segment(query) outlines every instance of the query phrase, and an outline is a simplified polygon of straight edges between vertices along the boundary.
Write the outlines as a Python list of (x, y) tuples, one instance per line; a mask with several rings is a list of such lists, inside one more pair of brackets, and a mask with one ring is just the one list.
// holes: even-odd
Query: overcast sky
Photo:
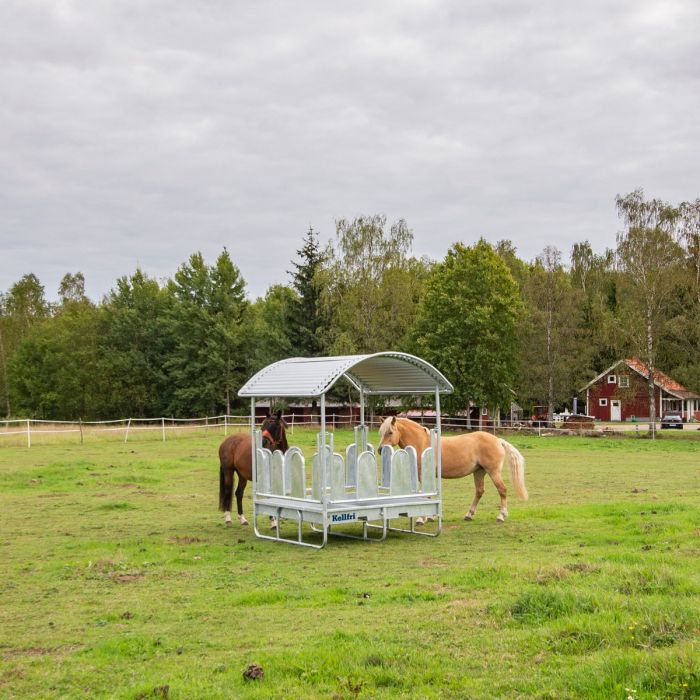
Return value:
[(211, 264), (226, 245), (244, 277), (250, 298), (261, 296), (272, 283), (289, 283), (288, 271), (310, 225), (324, 242), (335, 238), (335, 219), (384, 213), (389, 223), (404, 217), (414, 234), (413, 253), (441, 260), (455, 241), (512, 239), (521, 258), (532, 260), (548, 243), (560, 247), (567, 261), (573, 243), (587, 239), (598, 253), (614, 245), (619, 224), (613, 199), (640, 186), (648, 196), (678, 202), (700, 197), (700, 4), (696, 0), (622, 1), (511, 0), (455, 1), (406, 0), (282, 2), (219, 0), (1, 0), (0, 15), (0, 293), (29, 271), (38, 276), (52, 300), (64, 273), (83, 271), (88, 295), (96, 301), (138, 267), (159, 280), (167, 279), (198, 249)]

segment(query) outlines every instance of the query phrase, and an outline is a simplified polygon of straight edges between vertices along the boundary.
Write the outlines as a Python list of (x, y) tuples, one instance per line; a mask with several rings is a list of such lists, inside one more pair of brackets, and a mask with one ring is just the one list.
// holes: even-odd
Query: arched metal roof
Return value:
[(290, 358), (269, 365), (254, 375), (238, 392), (239, 397), (318, 397), (327, 392), (342, 376), (357, 388), (367, 394), (408, 394), (451, 393), (453, 388), (449, 381), (431, 364), (413, 355), (397, 352), (383, 352), (372, 354), (310, 358)]

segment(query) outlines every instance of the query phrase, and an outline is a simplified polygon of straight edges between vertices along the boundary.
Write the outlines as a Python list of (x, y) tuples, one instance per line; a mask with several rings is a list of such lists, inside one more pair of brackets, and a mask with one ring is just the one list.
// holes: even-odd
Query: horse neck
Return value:
[(409, 445), (414, 447), (417, 451), (419, 455), (429, 442), (428, 434), (424, 427), (408, 419), (400, 419), (400, 434), (399, 445), (402, 449)]

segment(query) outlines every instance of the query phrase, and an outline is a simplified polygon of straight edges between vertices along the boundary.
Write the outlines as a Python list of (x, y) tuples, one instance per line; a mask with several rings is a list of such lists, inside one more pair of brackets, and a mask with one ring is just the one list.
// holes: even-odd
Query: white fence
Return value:
[[(74, 436), (76, 441), (83, 443), (86, 439), (100, 435), (128, 442), (141, 436), (166, 441), (169, 436), (197, 431), (206, 435), (211, 431), (226, 434), (237, 429), (247, 428), (250, 422), (246, 416), (220, 416), (190, 419), (160, 418), (151, 419), (133, 418), (104, 421), (71, 421), (37, 420), (32, 419), (0, 421), (0, 444), (20, 442), (28, 447), (45, 437), (63, 437)], [(13, 435), (15, 440), (9, 440)]]
[[(218, 435), (226, 436), (230, 433), (249, 429), (250, 416), (221, 415), (210, 417), (181, 419), (164, 417), (156, 418), (131, 418), (106, 421), (65, 421), (24, 419), (0, 420), (0, 446), (6, 445), (31, 447), (33, 442), (55, 442), (50, 438), (71, 437), (77, 442), (84, 443), (87, 439), (100, 436), (121, 440), (125, 443), (142, 438), (164, 441), (187, 434), (197, 434), (201, 436)], [(288, 429), (293, 432), (295, 426), (309, 426), (318, 424), (318, 416), (292, 414), (283, 416), (288, 424)], [(349, 416), (334, 416), (327, 420), (329, 427), (350, 427), (355, 424)]]
[[(181, 419), (164, 417), (156, 418), (131, 418), (106, 421), (57, 421), (28, 419), (0, 420), (0, 446), (22, 446), (31, 447), (33, 443), (52, 443), (61, 437), (81, 443), (99, 436), (127, 442), (142, 439), (163, 441), (194, 434), (204, 437), (211, 435), (225, 436), (233, 432), (247, 430), (249, 426), (249, 416), (220, 415), (211, 417)], [(565, 434), (587, 434), (591, 432), (573, 427), (568, 428), (559, 424), (549, 425), (502, 421), (495, 425), (490, 421), (469, 421), (465, 418), (444, 416), (441, 420), (443, 431), (461, 432), (479, 429), (498, 433), (521, 432), (540, 435)], [(289, 430), (293, 433), (295, 426), (317, 426), (320, 418), (316, 415), (290, 413), (283, 416), (287, 422)], [(327, 416), (327, 425), (329, 429), (354, 427), (358, 422), (355, 416), (331, 414)], [(639, 432), (640, 424), (596, 425), (595, 432), (599, 433), (635, 430)], [(435, 417), (411, 415), (411, 418), (429, 427), (433, 426)], [(372, 428), (379, 428), (379, 418), (370, 418), (368, 422)]]

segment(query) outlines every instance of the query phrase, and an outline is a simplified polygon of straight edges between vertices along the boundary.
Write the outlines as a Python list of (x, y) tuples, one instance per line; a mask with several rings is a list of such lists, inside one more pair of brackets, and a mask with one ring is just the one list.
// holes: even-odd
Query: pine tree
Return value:
[(321, 350), (320, 329), (322, 323), (319, 308), (320, 289), (318, 284), (317, 273), (323, 264), (325, 258), (321, 250), (317, 233), (310, 227), (303, 242), (302, 248), (296, 252), (301, 262), (292, 261), (295, 271), (289, 273), (292, 278), (292, 286), (298, 295), (291, 307), (291, 317), (289, 321), (289, 334), (293, 349), (297, 355), (307, 357), (318, 356)]

